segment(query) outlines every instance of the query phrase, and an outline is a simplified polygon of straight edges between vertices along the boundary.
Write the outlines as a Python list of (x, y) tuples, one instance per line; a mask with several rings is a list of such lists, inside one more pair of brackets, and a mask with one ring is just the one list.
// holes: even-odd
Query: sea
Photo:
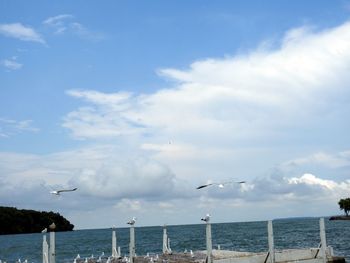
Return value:
[[(212, 223), (212, 243), (215, 250), (219, 245), (221, 249), (238, 251), (263, 252), (268, 250), (267, 227), (267, 221), (252, 222)], [(103, 253), (107, 256), (111, 255), (112, 229), (92, 229), (56, 233), (56, 263), (72, 262), (78, 253), (83, 258), (92, 256), (97, 257)], [(278, 219), (273, 221), (275, 249), (307, 248), (318, 247), (320, 243), (319, 218), (294, 218), (290, 219)], [(40, 233), (33, 234), (4, 235), (0, 236), (0, 260), (8, 262), (6, 263), (17, 262), (19, 258), (23, 262), (26, 258), (29, 263), (37, 263), (42, 262), (42, 242), (44, 234)], [(171, 249), (176, 252), (205, 250), (205, 224), (195, 224), (193, 225), (181, 225), (167, 226), (167, 231), (170, 242)], [(346, 262), (350, 262), (350, 221), (330, 221), (325, 218), (327, 244), (333, 247), (335, 255), (346, 257)], [(136, 255), (145, 255), (149, 253), (160, 254), (162, 250), (163, 226), (135, 227)], [(129, 233), (129, 228), (116, 228), (117, 240), (117, 246), (121, 247), (121, 256), (128, 255)]]

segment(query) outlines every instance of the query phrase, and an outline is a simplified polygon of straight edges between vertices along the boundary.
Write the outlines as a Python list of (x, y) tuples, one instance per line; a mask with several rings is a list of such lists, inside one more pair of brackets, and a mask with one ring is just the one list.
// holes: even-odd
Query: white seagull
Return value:
[(201, 218), (202, 221), (209, 222), (210, 218), (210, 214), (205, 214), (207, 215), (203, 218)]
[(246, 182), (244, 181), (226, 181), (228, 182), (216, 183), (210, 183), (203, 185), (198, 186), (196, 189), (200, 189), (211, 186), (215, 185), (219, 187), (219, 188), (223, 188), (226, 186), (224, 185), (231, 184), (243, 184)]
[(70, 192), (78, 190), (76, 189), (78, 188), (75, 188), (71, 189), (66, 189), (56, 190), (50, 191), (50, 193), (55, 195), (59, 195), (63, 192)]
[(134, 217), (128, 222), (127, 223), (127, 224), (132, 225), (134, 225), (136, 221), (136, 219), (138, 218)]

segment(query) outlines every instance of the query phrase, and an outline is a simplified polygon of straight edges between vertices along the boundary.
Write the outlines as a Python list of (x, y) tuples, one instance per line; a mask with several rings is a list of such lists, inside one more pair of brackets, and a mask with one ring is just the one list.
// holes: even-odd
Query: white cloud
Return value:
[(18, 70), (22, 68), (23, 64), (20, 63), (15, 60), (17, 59), (13, 59), (13, 58), (11, 59), (5, 59), (1, 61), (1, 64), (6, 68), (9, 70)]
[[(268, 176), (259, 177), (242, 185), (233, 185), (220, 189), (214, 187), (196, 190), (191, 178), (182, 179), (164, 165), (141, 153), (131, 152), (123, 147), (103, 146), (95, 146), (69, 151), (44, 155), (34, 155), (7, 153), (0, 153), (0, 181), (3, 186), (0, 190), (0, 196), (3, 204), (42, 209), (52, 209), (52, 202), (55, 202), (55, 207), (73, 217), (77, 226), (105, 227), (109, 220), (98, 219), (94, 222), (85, 220), (88, 212), (96, 213), (101, 209), (112, 216), (126, 218), (135, 215), (143, 218), (143, 224), (182, 223), (192, 222), (197, 217), (209, 211), (214, 213), (217, 220), (230, 220), (230, 210), (240, 211), (240, 216), (235, 215), (235, 220), (245, 220), (262, 219), (273, 216), (278, 217), (286, 211), (282, 207), (289, 203), (290, 207), (288, 216), (295, 215), (310, 215), (310, 210), (303, 204), (314, 205), (313, 209), (321, 215), (334, 213), (337, 209), (337, 201), (347, 195), (350, 190), (350, 180), (340, 181), (329, 179), (324, 179), (311, 174), (305, 174), (289, 177), (272, 173)], [(65, 195), (58, 199), (49, 195), (49, 189), (57, 187), (78, 187), (78, 191), (71, 193), (74, 198), (69, 195)], [(258, 206), (264, 208), (275, 208), (267, 214), (253, 208)], [(78, 209), (80, 216), (75, 213)], [(252, 213), (253, 209), (257, 214)], [(160, 209), (163, 213), (159, 214)]]
[(0, 34), (2, 34), (8, 37), (19, 39), (23, 41), (27, 41), (38, 42), (44, 44), (45, 44), (45, 41), (39, 33), (38, 33), (32, 28), (28, 26), (25, 26), (20, 23), (14, 23), (10, 24), (0, 24)]
[(122, 200), (118, 202), (114, 207), (120, 210), (126, 210), (137, 211), (141, 210), (141, 202), (138, 200), (122, 199)]
[(75, 17), (69, 14), (62, 14), (60, 15), (59, 15), (47, 18), (43, 23), (45, 25), (55, 29), (55, 34), (62, 34), (66, 32), (67, 30), (67, 21), (72, 19)]
[(68, 33), (81, 37), (81, 38), (90, 40), (94, 41), (98, 41), (103, 39), (103, 36), (101, 34), (93, 32), (89, 30), (84, 26), (80, 23), (76, 21), (74, 16), (70, 14), (61, 14), (56, 16), (50, 17), (43, 21), (43, 24), (52, 29), (56, 31), (53, 32), (57, 35), (61, 35), (67, 33)]
[[(314, 165), (326, 166), (330, 169), (342, 167), (346, 169), (349, 160), (340, 156), (334, 157), (319, 150), (334, 143), (333, 130), (346, 130), (346, 120), (349, 113), (349, 87), (345, 84), (350, 81), (348, 70), (350, 63), (350, 22), (337, 27), (317, 32), (310, 27), (294, 29), (287, 32), (278, 49), (264, 49), (260, 47), (249, 54), (240, 54), (231, 57), (200, 60), (191, 64), (188, 69), (159, 69), (161, 75), (174, 80), (173, 86), (148, 94), (131, 94), (127, 92), (104, 93), (90, 90), (71, 90), (66, 93), (75, 98), (84, 99), (85, 105), (65, 115), (63, 126), (69, 130), (74, 137), (81, 139), (107, 140), (113, 138), (116, 142), (125, 141), (128, 147), (149, 153), (149, 157), (167, 165), (173, 171), (177, 178), (186, 179), (196, 185), (208, 180), (225, 180), (233, 176), (241, 180), (251, 180), (278, 163), (282, 163), (279, 168), (285, 175), (273, 182), (270, 190), (290, 198), (291, 192), (287, 179), (297, 175), (315, 171), (321, 177), (342, 181), (346, 173), (332, 170), (308, 169), (304, 165), (309, 164), (311, 158)], [(313, 152), (312, 157), (303, 157), (293, 163), (300, 168), (296, 171), (289, 171), (281, 169), (286, 160), (305, 155), (304, 151)], [(335, 137), (347, 139), (347, 135), (340, 131)], [(233, 196), (240, 198), (244, 192), (235, 191)], [(218, 194), (220, 198), (230, 194), (229, 191)], [(249, 194), (250, 198), (255, 199), (255, 195)]]
[(16, 134), (24, 132), (37, 132), (40, 130), (37, 128), (32, 126), (32, 120), (19, 120), (21, 121), (10, 119), (4, 118), (0, 118), (0, 137), (9, 137)]
[(286, 167), (290, 166), (294, 166), (310, 164), (316, 164), (320, 166), (323, 166), (331, 168), (338, 168), (350, 166), (350, 152), (348, 151), (344, 151), (336, 154), (337, 155), (321, 152), (319, 152), (303, 158), (299, 158), (297, 159), (291, 160), (283, 164), (282, 166)]
[[(198, 133), (197, 139), (207, 140), (214, 137), (231, 142), (235, 140), (281, 136), (289, 133), (288, 129), (296, 131), (310, 125), (321, 125), (320, 115), (334, 112), (345, 104), (344, 99), (349, 92), (346, 84), (349, 80), (348, 68), (350, 63), (350, 49), (348, 45), (350, 38), (350, 23), (346, 23), (338, 27), (320, 32), (311, 32), (302, 28), (288, 32), (280, 48), (276, 50), (259, 50), (246, 55), (239, 55), (222, 59), (208, 59), (192, 63), (188, 70), (168, 69), (160, 70), (161, 74), (176, 81), (175, 87), (160, 90), (152, 94), (132, 95), (118, 92), (109, 94), (93, 91), (70, 91), (69, 95), (82, 98), (93, 104), (86, 110), (80, 109), (69, 114), (65, 119), (64, 126), (70, 129), (77, 136), (91, 138), (112, 135), (121, 135), (132, 132), (144, 133), (146, 128), (152, 134), (169, 136), (172, 132), (177, 136), (188, 137)], [(86, 134), (80, 134), (85, 125), (89, 129), (93, 126), (102, 128)], [(113, 126), (117, 132), (112, 133)]]
[(252, 182), (252, 191), (246, 194), (253, 200), (258, 201), (265, 201), (271, 198), (282, 198), (285, 200), (295, 200), (299, 201), (312, 200), (323, 200), (332, 201), (335, 205), (339, 199), (347, 195), (350, 190), (350, 180), (346, 180), (341, 182), (337, 182), (329, 179), (322, 179), (315, 176), (315, 175), (306, 173), (298, 177), (293, 177), (289, 178), (275, 175), (268, 177), (258, 179)]
[[(18, 182), (12, 182), (10, 178), (17, 178), (23, 182), (32, 178), (45, 185), (78, 186), (79, 190), (76, 195), (81, 210), (106, 211), (111, 207), (110, 215), (119, 213), (134, 212), (151, 218), (153, 212), (162, 209), (176, 211), (182, 219), (215, 210), (222, 220), (230, 217), (228, 211), (237, 210), (241, 219), (262, 219), (272, 216), (323, 215), (338, 210), (337, 201), (349, 192), (350, 182), (339, 175), (348, 175), (349, 151), (340, 150), (331, 152), (324, 150), (333, 145), (335, 139), (347, 140), (346, 128), (349, 109), (348, 71), (350, 64), (350, 22), (338, 27), (314, 33), (310, 28), (299, 28), (287, 32), (278, 49), (270, 50), (259, 48), (256, 52), (231, 57), (200, 60), (191, 64), (188, 69), (159, 69), (160, 74), (174, 81), (173, 86), (148, 94), (133, 94), (126, 92), (105, 93), (91, 90), (70, 90), (66, 92), (71, 98), (83, 100), (84, 104), (63, 117), (63, 126), (77, 139), (93, 140), (98, 146), (84, 148), (45, 156), (15, 157), (4, 154), (0, 160), (1, 179), (7, 188), (0, 191), (2, 200), (10, 200), (10, 193)], [(196, 191), (195, 187), (209, 180), (216, 181), (227, 180), (233, 177), (248, 182), (244, 185), (228, 187), (219, 192), (215, 187)], [(31, 184), (24, 192), (28, 194), (38, 190)], [(10, 167), (16, 157), (22, 165), (18, 167)], [(310, 164), (321, 168), (308, 170)], [(61, 203), (62, 208), (73, 205)]]
[(69, 14), (61, 14), (56, 16), (50, 17), (43, 21), (43, 24), (46, 24), (52, 26), (60, 26), (62, 25), (64, 20), (70, 19), (74, 18), (74, 16)]

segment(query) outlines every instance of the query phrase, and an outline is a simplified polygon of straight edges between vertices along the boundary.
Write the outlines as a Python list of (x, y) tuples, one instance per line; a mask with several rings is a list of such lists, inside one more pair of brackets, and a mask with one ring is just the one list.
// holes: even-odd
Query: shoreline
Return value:
[(350, 220), (350, 216), (332, 216), (328, 219), (331, 220)]

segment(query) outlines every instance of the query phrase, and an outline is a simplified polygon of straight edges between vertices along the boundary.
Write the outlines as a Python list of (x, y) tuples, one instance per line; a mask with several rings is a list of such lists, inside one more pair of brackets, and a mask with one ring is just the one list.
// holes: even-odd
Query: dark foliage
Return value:
[(70, 222), (58, 213), (50, 212), (39, 212), (41, 211), (19, 209), (12, 207), (0, 207), (0, 235), (7, 234), (13, 234), (30, 233), (41, 232), (45, 228), (49, 229), (49, 225), (54, 222), (56, 226), (55, 231), (72, 231), (74, 227)]
[(350, 207), (350, 198), (345, 198), (347, 199), (339, 199), (341, 200), (337, 203), (339, 204), (340, 210), (344, 210), (344, 211), (347, 217), (348, 215), (349, 217)]

